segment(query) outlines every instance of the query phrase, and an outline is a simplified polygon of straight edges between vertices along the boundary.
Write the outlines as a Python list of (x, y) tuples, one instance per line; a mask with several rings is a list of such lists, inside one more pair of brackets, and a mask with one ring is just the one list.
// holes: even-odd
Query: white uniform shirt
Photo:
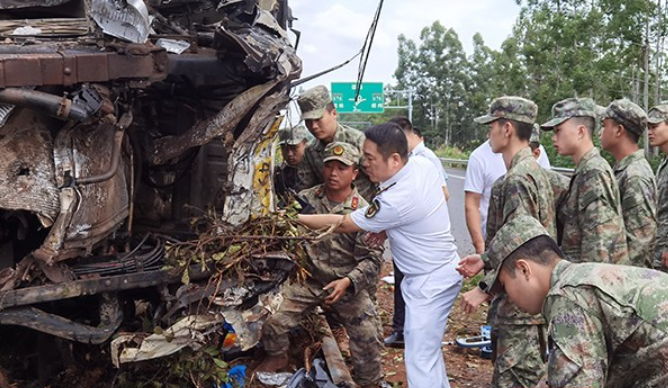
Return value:
[(539, 145), (540, 153), (539, 157), (537, 160), (538, 164), (545, 169), (549, 170), (551, 169), (551, 165), (548, 157), (546, 151), (542, 145)]
[(450, 220), (448, 210), (437, 173), (430, 161), (421, 158), (410, 158), (407, 164), (391, 178), (379, 185), (379, 193), (373, 201), (379, 203), (379, 209), (373, 217), (366, 217), (368, 206), (357, 210), (350, 214), (352, 221), (361, 229), (376, 233), (386, 231), (389, 239), (393, 258), (399, 269), (407, 276), (415, 276), (430, 273), (457, 258), (457, 250), (450, 229)]
[[(500, 177), (505, 174), (507, 170), (501, 153), (494, 153), (488, 140), (471, 153), (467, 167), (464, 188), (464, 190), (482, 195), (480, 203), (481, 225), (483, 238), (486, 238), (486, 225), (489, 202), (492, 187), (495, 181)], [(544, 169), (551, 169), (550, 163), (545, 150), (541, 144), (540, 147), (541, 152), (537, 161)]]
[(414, 148), (409, 155), (409, 157), (416, 156), (424, 157), (430, 161), (436, 168), (440, 173), (442, 180), (442, 186), (446, 186), (446, 182), (448, 178), (447, 173), (446, 173), (440, 160), (433, 151), (425, 146), (424, 142), (420, 142)]
[(501, 154), (497, 154), (493, 152), (488, 140), (472, 152), (468, 162), (464, 186), (465, 191), (481, 194), (480, 206), (481, 224), (483, 238), (486, 238), (486, 226), (488, 209), (492, 186), (497, 179), (506, 173), (505, 163)]

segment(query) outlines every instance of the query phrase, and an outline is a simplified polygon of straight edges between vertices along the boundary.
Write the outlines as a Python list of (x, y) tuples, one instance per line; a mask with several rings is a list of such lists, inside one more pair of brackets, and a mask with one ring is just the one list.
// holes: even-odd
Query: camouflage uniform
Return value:
[(549, 363), (548, 382), (551, 387), (604, 387), (608, 388), (649, 387), (668, 387), (668, 292), (668, 276), (653, 270), (591, 263), (573, 264), (562, 260), (553, 270), (551, 287), (542, 311), (549, 321), (552, 344)]
[[(656, 174), (657, 198), (657, 225), (655, 245), (655, 252), (653, 268), (668, 271), (663, 265), (662, 258), (663, 252), (668, 252), (668, 158), (664, 158), (659, 167)], [(652, 124), (659, 124), (664, 121), (668, 120), (668, 105), (659, 105), (651, 109), (648, 113), (648, 122)]]
[[(542, 356), (546, 337), (545, 320), (539, 315), (531, 315), (521, 311), (503, 295), (494, 298), (490, 306), (488, 320), (493, 326), (492, 336), (495, 353), (494, 364), (493, 386), (498, 388), (521, 387), (529, 388), (537, 386), (545, 372), (545, 363)], [(505, 176), (498, 179), (492, 188), (487, 223), (487, 243), (491, 240), (502, 225), (518, 215), (528, 215), (535, 218), (556, 235), (556, 217), (551, 184), (543, 168), (537, 163), (529, 147), (525, 147), (514, 155), (510, 167)], [(515, 97), (502, 97), (493, 102), (488, 116), (479, 117), (476, 122), (485, 124), (502, 117), (532, 124), (535, 119), (537, 108), (533, 102)], [(492, 284), (496, 271), (488, 266), (489, 271), (482, 284)]]
[[(626, 388), (668, 387), (668, 287), (668, 276), (658, 271), (642, 268), (596, 263), (575, 264), (565, 260), (559, 260), (551, 271), (550, 287), (543, 305), (543, 314), (548, 322), (551, 347), (548, 364), (548, 386), (555, 388), (581, 388), (585, 387)], [(526, 242), (536, 237), (548, 234), (535, 220), (528, 217), (517, 217), (513, 223), (501, 229), (492, 243), (490, 255), (496, 268), (500, 268), (505, 258)], [(493, 288), (498, 289), (499, 285), (496, 281)]]
[[(279, 200), (279, 207), (285, 207), (291, 194), (295, 194), (305, 188), (303, 181), (303, 174), (300, 174), (297, 166), (291, 166), (284, 161), (274, 169), (274, 190)], [(279, 138), (279, 146), (287, 145), (294, 146), (299, 144), (303, 141), (307, 139), (306, 128), (302, 125), (292, 128), (280, 130), (278, 134)]]
[[(304, 177), (303, 182), (305, 188), (309, 188), (324, 182), (323, 172), (323, 156), (325, 148), (327, 144), (316, 138), (309, 142), (305, 153), (303, 162), (299, 166), (300, 172)], [(298, 103), (302, 112), (302, 117), (304, 120), (311, 119), (316, 119), (321, 118), (327, 106), (332, 100), (330, 94), (324, 86), (318, 86), (304, 92), (298, 99)], [(364, 134), (358, 130), (348, 126), (342, 125), (337, 123), (337, 128), (332, 142), (343, 142), (356, 146), (360, 152), (360, 156), (365, 137)], [(355, 184), (358, 190), (367, 201), (371, 201), (375, 194), (375, 186), (361, 168), (360, 163), (360, 172), (355, 180)]]
[(654, 255), (654, 243), (657, 225), (656, 214), (656, 185), (651, 167), (644, 156), (644, 150), (638, 150), (615, 164), (614, 168), (615, 176), (618, 181), (621, 199), (622, 214), (625, 222), (626, 234), (630, 265), (652, 267), (652, 259)]
[[(644, 156), (644, 150), (639, 150), (618, 161), (613, 168), (619, 187), (622, 213), (625, 225), (627, 243), (630, 265), (652, 267), (654, 244), (656, 229), (656, 186), (652, 169)], [(647, 116), (641, 108), (627, 99), (613, 101), (608, 107), (603, 117), (611, 119), (640, 138), (647, 128)]]
[[(303, 316), (322, 303), (328, 295), (322, 288), (332, 281), (347, 277), (351, 280), (351, 285), (342, 299), (332, 306), (334, 318), (344, 326), (350, 338), (350, 347), (355, 381), (360, 385), (377, 384), (382, 378), (380, 358), (381, 344), (378, 331), (379, 321), (374, 305), (367, 291), (368, 285), (377, 283), (382, 254), (382, 250), (370, 248), (364, 241), (364, 232), (329, 235), (319, 242), (309, 243), (306, 247), (308, 258), (305, 268), (313, 275), (303, 285), (291, 284), (284, 293), (284, 300), (278, 312), (269, 318), (264, 325), (262, 339), (266, 352), (272, 356), (283, 354), (288, 350), (289, 344), (287, 333), (299, 324)], [(359, 208), (368, 205), (355, 188), (343, 203), (335, 203), (329, 200), (325, 193), (324, 184), (299, 192), (315, 209), (317, 214), (348, 214)], [(331, 143), (325, 152), (325, 159), (339, 148), (343, 153), (359, 155), (353, 147), (339, 143)]]
[[(570, 187), (557, 212), (558, 241), (564, 253), (572, 262), (609, 262), (619, 264), (628, 262), (628, 255), (623, 218), (621, 213), (620, 198), (617, 182), (607, 161), (601, 157), (598, 149), (592, 148), (579, 161), (570, 182)], [(549, 130), (573, 117), (591, 117), (597, 120), (596, 106), (591, 99), (582, 99), (570, 98), (557, 103), (552, 107), (553, 118), (541, 126), (544, 130)]]

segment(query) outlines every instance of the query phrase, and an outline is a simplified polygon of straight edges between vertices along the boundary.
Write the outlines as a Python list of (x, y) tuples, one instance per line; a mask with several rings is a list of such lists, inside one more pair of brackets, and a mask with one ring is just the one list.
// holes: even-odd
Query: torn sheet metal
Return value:
[(233, 307), (224, 308), (221, 312), (225, 318), (225, 321), (232, 325), (236, 333), (237, 339), (242, 350), (243, 351), (253, 348), (260, 340), (262, 331), (262, 327), (267, 318), (271, 315), (277, 312), (283, 300), (282, 291), (284, 287), (283, 285), (271, 291), (259, 296), (257, 304), (247, 309), (240, 310)]
[(118, 368), (122, 363), (135, 362), (163, 357), (173, 354), (186, 347), (196, 350), (207, 344), (205, 333), (221, 325), (224, 321), (221, 315), (192, 315), (184, 318), (159, 334), (153, 334), (142, 339), (136, 334), (121, 334), (111, 342), (111, 358), (114, 365)]
[(150, 32), (151, 20), (146, 6), (142, 0), (92, 0), (91, 9), (90, 11), (93, 18), (100, 27), (104, 33), (134, 43), (146, 43)]
[(35, 115), (33, 111), (26, 109), (22, 109), (9, 117), (9, 125), (0, 128), (0, 195), (0, 209), (23, 210), (41, 215), (47, 220), (53, 220), (58, 216), (60, 208), (59, 191), (54, 179), (53, 150), (53, 141), (47, 118)]
[[(271, 189), (272, 169), (272, 142), (283, 118), (282, 116), (275, 119), (267, 125), (263, 131), (250, 130), (254, 128), (253, 121), (248, 125), (249, 130), (241, 135), (238, 141), (239, 145), (230, 157), (230, 162), (234, 167), (231, 176), (234, 189), (226, 196), (223, 219), (233, 225), (239, 225), (254, 217), (265, 215), (274, 208)], [(268, 115), (273, 109), (260, 107), (253, 119), (260, 117)], [(252, 140), (244, 137), (248, 134), (253, 134)]]

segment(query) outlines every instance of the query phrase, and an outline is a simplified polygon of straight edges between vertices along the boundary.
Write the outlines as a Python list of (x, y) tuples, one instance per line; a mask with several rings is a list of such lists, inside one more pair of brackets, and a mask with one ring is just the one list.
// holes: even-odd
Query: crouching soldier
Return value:
[[(330, 306), (337, 321), (341, 322), (349, 335), (354, 379), (362, 387), (381, 387), (382, 377), (380, 358), (381, 345), (378, 334), (378, 318), (367, 289), (368, 284), (377, 282), (382, 251), (371, 248), (364, 243), (364, 232), (343, 234), (333, 234), (316, 243), (309, 243), (306, 248), (308, 256), (306, 269), (313, 275), (303, 284), (294, 284), (288, 287), (284, 295), (284, 300), (277, 313), (269, 318), (263, 328), (262, 339), (268, 358), (258, 367), (259, 371), (275, 372), (288, 366), (287, 352), (289, 345), (288, 332), (299, 324), (301, 318), (322, 303)], [(300, 193), (315, 209), (315, 213), (330, 214), (347, 214), (368, 204), (352, 184), (357, 175), (359, 155), (357, 148), (347, 143), (335, 142), (327, 145), (324, 151), (323, 183)]]
[(491, 291), (505, 294), (521, 309), (531, 314), (543, 313), (548, 323), (551, 348), (548, 363), (548, 385), (553, 388), (597, 387), (616, 388), (664, 387), (668, 385), (668, 275), (651, 269), (599, 263), (570, 263), (544, 228), (533, 217), (519, 216), (502, 226), (492, 241), (488, 254), (498, 271)]

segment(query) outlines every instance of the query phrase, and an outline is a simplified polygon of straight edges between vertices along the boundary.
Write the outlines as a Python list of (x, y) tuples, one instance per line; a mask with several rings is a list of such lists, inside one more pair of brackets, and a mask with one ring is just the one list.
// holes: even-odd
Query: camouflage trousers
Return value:
[(546, 373), (546, 365), (545, 361), (547, 346), (547, 336), (546, 325), (540, 324), (543, 320), (527, 314), (522, 311), (503, 297), (496, 297), (490, 305), (488, 320), (492, 325), (492, 338), (494, 370), (492, 384), (493, 388), (536, 388)]
[[(361, 290), (355, 295), (347, 294), (335, 304), (331, 305), (334, 318), (344, 326), (350, 338), (349, 343), (353, 368), (353, 377), (360, 386), (378, 383), (382, 378), (380, 351), (382, 346), (378, 336), (378, 316), (366, 290)], [(322, 303), (327, 295), (322, 289), (323, 286), (313, 281), (308, 281), (303, 285), (289, 285), (284, 292), (284, 300), (280, 307), (278, 312), (270, 317), (263, 326), (262, 339), (266, 352), (270, 355), (279, 355), (287, 352), (289, 345), (288, 332), (299, 325), (302, 318)]]
[(546, 371), (546, 366), (541, 345), (541, 341), (545, 342), (546, 334), (545, 325), (507, 325), (502, 324), (493, 326), (492, 337), (495, 355), (492, 385), (495, 388), (533, 388), (538, 386)]

